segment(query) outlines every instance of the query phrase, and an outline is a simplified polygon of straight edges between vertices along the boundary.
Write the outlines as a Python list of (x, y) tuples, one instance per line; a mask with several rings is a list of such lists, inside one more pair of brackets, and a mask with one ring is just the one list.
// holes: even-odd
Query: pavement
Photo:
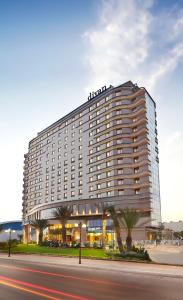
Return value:
[(172, 266), (160, 264), (143, 263), (114, 261), (110, 261), (91, 259), (87, 259), (83, 258), (80, 266), (78, 258), (68, 257), (61, 257), (45, 255), (27, 254), (12, 254), (10, 258), (5, 254), (0, 254), (0, 259), (2, 258), (5, 260), (12, 260), (28, 262), (32, 262), (36, 264), (42, 263), (46, 264), (50, 264), (58, 266), (63, 266), (75, 268), (82, 268), (86, 269), (86, 268), (98, 270), (121, 272), (121, 273), (128, 272), (156, 275), (170, 276), (183, 278), (183, 266)]
[(159, 245), (155, 246), (151, 246), (146, 248), (152, 260), (157, 263), (162, 263), (174, 265), (182, 265), (183, 267), (183, 246), (179, 246), (163, 245)]
[(4, 254), (0, 254), (0, 300), (19, 300), (48, 299), (59, 300), (63, 299), (90, 300), (94, 299), (97, 300), (152, 300), (156, 299), (161, 300), (183, 300), (183, 267), (140, 263), (82, 259), (82, 264), (79, 266), (77, 258), (56, 257), (48, 256), (14, 254), (9, 258)]

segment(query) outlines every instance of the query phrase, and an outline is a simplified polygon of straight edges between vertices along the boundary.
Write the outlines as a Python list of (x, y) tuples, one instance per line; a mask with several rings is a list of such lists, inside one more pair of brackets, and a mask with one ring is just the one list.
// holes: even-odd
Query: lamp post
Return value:
[(8, 257), (12, 256), (11, 255), (11, 236), (12, 232), (15, 232), (15, 230), (11, 230), (11, 228), (7, 229), (9, 230), (5, 230), (5, 232), (9, 232), (9, 236), (8, 247)]
[(82, 224), (82, 221), (80, 221), (78, 225), (79, 227), (79, 264), (81, 264), (81, 250), (82, 236), (82, 227), (85, 228), (86, 226), (86, 224)]

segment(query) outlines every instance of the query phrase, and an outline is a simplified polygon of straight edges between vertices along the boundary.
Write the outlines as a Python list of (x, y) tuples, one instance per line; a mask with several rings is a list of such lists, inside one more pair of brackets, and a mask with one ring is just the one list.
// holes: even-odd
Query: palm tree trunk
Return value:
[(121, 254), (123, 251), (123, 247), (120, 231), (120, 227), (117, 227), (115, 228), (117, 240), (119, 251)]
[(126, 241), (127, 246), (127, 250), (128, 252), (131, 251), (132, 245), (132, 240), (131, 231), (132, 230), (128, 229)]
[(39, 246), (42, 242), (43, 238), (43, 233), (40, 229), (39, 233), (39, 237), (38, 239), (39, 241)]
[(65, 224), (62, 224), (62, 237), (63, 243), (66, 243), (66, 231)]

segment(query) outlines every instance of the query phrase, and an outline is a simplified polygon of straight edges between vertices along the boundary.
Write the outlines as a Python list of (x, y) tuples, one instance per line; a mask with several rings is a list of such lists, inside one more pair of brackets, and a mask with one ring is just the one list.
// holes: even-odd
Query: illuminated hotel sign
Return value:
[(103, 87), (95, 92), (91, 92), (89, 96), (88, 95), (88, 100), (90, 100), (94, 98), (105, 91), (106, 91), (107, 87), (106, 89), (106, 86), (103, 86)]

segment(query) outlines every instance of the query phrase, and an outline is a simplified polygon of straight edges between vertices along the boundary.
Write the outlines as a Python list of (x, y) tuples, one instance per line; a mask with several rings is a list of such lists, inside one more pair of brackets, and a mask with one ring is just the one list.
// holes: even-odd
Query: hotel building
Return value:
[[(156, 110), (156, 104), (145, 88), (141, 88), (130, 81), (116, 87), (104, 87), (89, 96), (88, 101), (37, 134), (35, 138), (30, 141), (28, 151), (24, 159), (23, 214), (25, 240), (29, 239), (31, 230), (29, 226), (30, 220), (45, 218), (49, 220), (52, 231), (60, 226), (58, 221), (54, 219), (54, 209), (62, 205), (71, 206), (73, 211), (67, 227), (67, 237), (70, 242), (77, 231), (76, 223), (81, 219), (86, 225), (84, 239), (89, 242), (101, 241), (103, 207), (107, 205), (113, 205), (117, 208), (129, 207), (141, 210), (145, 213), (149, 220), (148, 225), (135, 229), (135, 238), (142, 239), (152, 238), (154, 229), (161, 223), (161, 213), (159, 183), (159, 167)], [(107, 240), (112, 240), (112, 226), (110, 218), (107, 222)], [(50, 232), (45, 232), (47, 238)]]

